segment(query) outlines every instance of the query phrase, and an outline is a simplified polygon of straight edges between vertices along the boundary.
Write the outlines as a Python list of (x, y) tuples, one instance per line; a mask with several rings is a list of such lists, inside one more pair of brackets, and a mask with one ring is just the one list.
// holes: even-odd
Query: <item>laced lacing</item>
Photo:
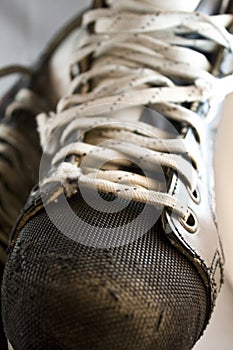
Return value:
[[(156, 181), (122, 167), (130, 166), (130, 160), (140, 161), (140, 167), (152, 170), (156, 164), (177, 172), (187, 186), (193, 191), (196, 185), (196, 177), (192, 163), (197, 162), (192, 151), (181, 134), (177, 136), (140, 120), (142, 109), (138, 106), (147, 106), (160, 113), (173, 122), (177, 122), (193, 129), (200, 142), (204, 136), (204, 122), (189, 106), (218, 97), (222, 97), (233, 90), (233, 76), (219, 77), (213, 74), (214, 65), (206, 58), (217, 50), (233, 51), (233, 38), (225, 28), (231, 24), (233, 19), (232, 15), (209, 16), (198, 13), (188, 13), (177, 11), (155, 11), (150, 2), (144, 3), (124, 0), (124, 1), (106, 1), (110, 7), (91, 10), (84, 15), (77, 45), (71, 58), (70, 66), (73, 77), (68, 93), (58, 103), (56, 113), (38, 115), (38, 124), (44, 152), (53, 155), (53, 171), (43, 181), (41, 185), (57, 181), (61, 181), (68, 196), (72, 195), (77, 188), (82, 185), (106, 192), (110, 192), (126, 198), (172, 209), (185, 220), (189, 216), (189, 211), (186, 204), (182, 203), (171, 195)], [(75, 162), (68, 163), (63, 160), (70, 155), (75, 156)], [(71, 143), (70, 137), (75, 133), (79, 140)], [(105, 166), (98, 170), (96, 166), (96, 159)], [(87, 154), (88, 161), (81, 164)], [(106, 144), (102, 144), (105, 140), (111, 140)], [(78, 66), (82, 72), (77, 74)], [(87, 67), (91, 56), (91, 64)], [(191, 162), (186, 156), (188, 152)]]

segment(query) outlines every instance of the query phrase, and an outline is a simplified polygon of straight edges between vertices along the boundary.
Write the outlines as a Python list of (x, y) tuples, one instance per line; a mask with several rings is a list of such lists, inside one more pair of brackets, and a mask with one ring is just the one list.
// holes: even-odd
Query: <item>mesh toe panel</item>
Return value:
[[(3, 313), (6, 332), (15, 350), (65, 349), (80, 350), (95, 350), (119, 350), (191, 349), (203, 329), (207, 310), (207, 300), (205, 287), (196, 270), (190, 262), (170, 244), (163, 232), (159, 221), (144, 235), (120, 247), (102, 249), (84, 245), (65, 236), (53, 224), (44, 209), (30, 220), (21, 232), (11, 253), (5, 272), (3, 284)], [(72, 230), (76, 230), (80, 234), (99, 239), (103, 227), (122, 227), (123, 235), (134, 235), (138, 232), (124, 232), (124, 224), (133, 220), (143, 209), (143, 205), (132, 202), (120, 213), (101, 213), (103, 208), (94, 211), (85, 202), (79, 193), (70, 200), (70, 205), (82, 222), (78, 227), (72, 227), (73, 223), (68, 222), (66, 212), (59, 201), (50, 205), (50, 209)], [(138, 227), (139, 232), (148, 218), (144, 217)], [(106, 205), (111, 205), (111, 197), (107, 198)]]

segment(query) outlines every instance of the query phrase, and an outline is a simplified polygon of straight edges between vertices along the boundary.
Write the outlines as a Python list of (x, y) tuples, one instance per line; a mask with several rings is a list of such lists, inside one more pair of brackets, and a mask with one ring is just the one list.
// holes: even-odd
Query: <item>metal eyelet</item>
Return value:
[(193, 191), (188, 187), (187, 188), (191, 198), (196, 204), (200, 204), (201, 200), (201, 195), (199, 190), (197, 186)]
[(189, 208), (189, 215), (188, 215), (186, 220), (182, 218), (179, 219), (179, 220), (181, 224), (185, 229), (187, 231), (192, 234), (196, 233), (196, 232), (198, 228), (198, 220), (196, 216), (193, 211)]

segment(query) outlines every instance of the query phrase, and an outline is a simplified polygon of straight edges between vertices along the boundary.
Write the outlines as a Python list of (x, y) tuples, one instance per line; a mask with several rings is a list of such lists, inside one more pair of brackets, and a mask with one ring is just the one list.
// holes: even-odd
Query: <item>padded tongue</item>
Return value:
[(141, 2), (143, 2), (156, 5), (155, 6), (155, 7), (161, 10), (169, 10), (174, 11), (172, 10), (183, 11), (193, 11), (196, 9), (200, 2), (200, 0), (156, 0), (145, 0)]
[[(140, 4), (140, 3), (153, 8), (156, 10), (180, 11), (197, 11), (205, 13), (210, 15), (218, 13), (221, 9), (223, 5), (230, 1), (214, 0), (137, 0), (134, 4)], [(114, 0), (105, 0), (106, 5), (110, 7), (117, 8), (119, 7), (119, 3)], [(101, 7), (102, 5), (101, 1), (97, 0), (95, 2), (96, 7)], [(127, 0), (126, 0), (124, 6), (127, 7)]]

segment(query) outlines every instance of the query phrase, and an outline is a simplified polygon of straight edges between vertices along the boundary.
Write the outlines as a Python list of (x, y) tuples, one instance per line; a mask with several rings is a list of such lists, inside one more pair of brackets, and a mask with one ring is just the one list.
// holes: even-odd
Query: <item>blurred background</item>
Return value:
[[(233, 94), (226, 99), (223, 109), (221, 122), (218, 131), (216, 140), (215, 164), (218, 218), (220, 232), (223, 238), (226, 258), (226, 274), (225, 283), (218, 299), (216, 308), (209, 326), (201, 339), (195, 347), (195, 350), (217, 350), (221, 349), (228, 350), (233, 350), (233, 253), (233, 223), (231, 219), (233, 216), (233, 183), (232, 179), (233, 167)], [(26, 65), (32, 64), (36, 59), (55, 32), (61, 27), (82, 8), (87, 7), (92, 1), (76, 0), (0, 0), (0, 67), (11, 64), (20, 63)], [(2, 94), (8, 84), (12, 84), (12, 79), (0, 79), (0, 94)]]

